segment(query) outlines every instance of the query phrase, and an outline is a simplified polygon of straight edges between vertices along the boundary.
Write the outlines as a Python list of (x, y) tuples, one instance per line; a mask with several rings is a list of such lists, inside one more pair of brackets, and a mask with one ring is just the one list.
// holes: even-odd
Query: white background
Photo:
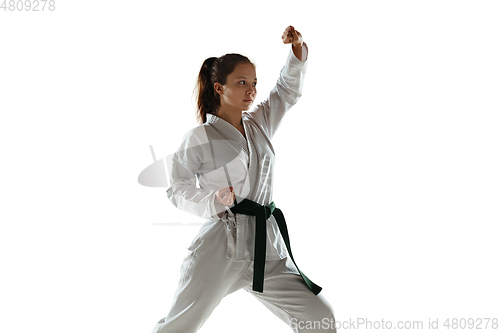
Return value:
[[(157, 321), (168, 313), (179, 278), (180, 265), (199, 227), (197, 217), (177, 210), (167, 199), (165, 189), (140, 186), (137, 175), (153, 161), (149, 144), (158, 158), (174, 152), (187, 129), (197, 126), (192, 91), (202, 60), (227, 53), (243, 53), (256, 63), (259, 83), (256, 104), (264, 99), (275, 84), (291, 46), (282, 44), (281, 35), (289, 24), (301, 32), (309, 47), (308, 70), (301, 100), (286, 116), (273, 141), (276, 157), (274, 200), (287, 218), (296, 261), (303, 272), (323, 288), (322, 293), (332, 305), (339, 323), (363, 317), (371, 321), (423, 321), (426, 329), (429, 318), (475, 318), (500, 318), (498, 253), (500, 181), (500, 78), (500, 5), (495, 1), (118, 1), (56, 1), (56, 11), (0, 11), (0, 128), (1, 162), (0, 299), (2, 332), (150, 332)], [(290, 332), (287, 326), (243, 289), (223, 299), (200, 332)], [(186, 226), (168, 226), (184, 220)]]

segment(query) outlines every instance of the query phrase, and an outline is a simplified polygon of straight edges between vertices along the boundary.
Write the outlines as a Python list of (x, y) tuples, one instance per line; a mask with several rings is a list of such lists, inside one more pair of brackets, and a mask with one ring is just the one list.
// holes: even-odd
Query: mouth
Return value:
[(250, 99), (251, 100), (244, 100), (244, 102), (250, 103), (254, 101)]

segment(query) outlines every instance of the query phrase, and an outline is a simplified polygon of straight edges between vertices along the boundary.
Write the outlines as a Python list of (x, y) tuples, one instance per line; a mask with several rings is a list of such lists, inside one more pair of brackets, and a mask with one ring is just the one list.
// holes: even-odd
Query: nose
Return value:
[(251, 88), (247, 91), (248, 96), (249, 95), (255, 95), (256, 91), (256, 86), (255, 88), (252, 84)]

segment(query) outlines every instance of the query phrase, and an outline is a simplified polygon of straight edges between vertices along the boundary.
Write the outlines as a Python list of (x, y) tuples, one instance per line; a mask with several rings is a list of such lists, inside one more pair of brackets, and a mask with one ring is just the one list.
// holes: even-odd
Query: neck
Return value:
[(232, 125), (236, 128), (240, 128), (242, 125), (242, 110), (231, 109), (231, 110), (222, 107), (220, 107), (216, 115)]

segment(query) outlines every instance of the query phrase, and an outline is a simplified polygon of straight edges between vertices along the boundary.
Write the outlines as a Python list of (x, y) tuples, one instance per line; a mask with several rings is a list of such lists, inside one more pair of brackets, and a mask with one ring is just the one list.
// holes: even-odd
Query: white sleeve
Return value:
[(170, 182), (170, 186), (167, 190), (168, 199), (173, 203), (175, 207), (199, 217), (208, 219), (216, 217), (218, 212), (219, 213), (225, 210), (220, 204), (215, 205), (215, 195), (216, 191), (212, 189), (204, 189), (196, 187), (196, 175), (206, 152), (202, 144), (198, 144), (196, 137), (191, 130), (184, 136), (183, 141), (178, 151), (173, 155), (169, 169)]
[(303, 48), (302, 52), (304, 61), (299, 60), (295, 55), (291, 48), (285, 65), (282, 69), (276, 85), (270, 93), (268, 98), (257, 106), (250, 114), (254, 117), (257, 123), (261, 125), (263, 129), (271, 140), (277, 130), (284, 115), (292, 106), (296, 104), (302, 93), (303, 82), (307, 67), (308, 49), (307, 44), (303, 42)]

